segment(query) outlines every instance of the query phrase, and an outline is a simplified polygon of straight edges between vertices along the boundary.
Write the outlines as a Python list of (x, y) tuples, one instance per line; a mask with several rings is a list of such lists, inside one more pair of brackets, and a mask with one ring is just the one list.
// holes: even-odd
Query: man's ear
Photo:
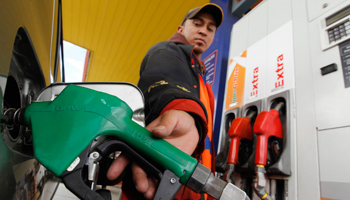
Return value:
[(183, 31), (183, 26), (178, 26), (177, 31), (178, 33), (182, 33)]

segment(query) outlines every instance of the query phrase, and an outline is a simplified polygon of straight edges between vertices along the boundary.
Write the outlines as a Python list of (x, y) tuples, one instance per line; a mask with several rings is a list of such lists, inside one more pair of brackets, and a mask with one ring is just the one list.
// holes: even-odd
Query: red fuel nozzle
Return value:
[(251, 125), (251, 119), (248, 117), (241, 118), (239, 117), (233, 120), (229, 129), (228, 133), (231, 138), (231, 142), (228, 157), (227, 163), (236, 165), (238, 161), (239, 144), (240, 144), (241, 139), (245, 139), (252, 140), (253, 138), (252, 130)]
[(252, 112), (251, 114), (246, 117), (242, 118), (238, 117), (232, 121), (231, 125), (229, 129), (228, 134), (231, 138), (231, 140), (227, 161), (227, 168), (223, 176), (224, 180), (230, 183), (234, 183), (234, 181), (231, 176), (233, 174), (235, 165), (238, 163), (240, 141), (243, 139), (253, 140), (253, 135), (251, 125), (251, 119), (254, 114), (255, 116), (255, 112)]
[[(254, 128), (254, 132), (257, 136), (256, 154), (255, 159), (255, 164), (258, 165), (262, 165), (266, 166), (268, 151), (268, 140), (271, 136), (275, 136), (282, 139), (283, 135), (283, 130), (281, 122), (279, 118), (279, 113), (276, 109), (277, 109), (277, 107), (274, 109), (269, 110), (271, 111), (263, 111), (259, 113), (255, 121)], [(278, 105), (278, 110), (281, 106), (282, 105)]]

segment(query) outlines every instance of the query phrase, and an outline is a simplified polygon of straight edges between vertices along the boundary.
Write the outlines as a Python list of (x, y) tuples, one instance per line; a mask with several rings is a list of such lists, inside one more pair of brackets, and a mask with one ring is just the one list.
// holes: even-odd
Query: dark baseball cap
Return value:
[(190, 10), (185, 16), (181, 24), (182, 26), (187, 19), (191, 19), (193, 18), (200, 12), (210, 13), (213, 17), (216, 23), (216, 27), (218, 28), (221, 24), (223, 20), (223, 16), (224, 16), (222, 9), (217, 5), (213, 3), (207, 3), (201, 7), (197, 7), (193, 9)]

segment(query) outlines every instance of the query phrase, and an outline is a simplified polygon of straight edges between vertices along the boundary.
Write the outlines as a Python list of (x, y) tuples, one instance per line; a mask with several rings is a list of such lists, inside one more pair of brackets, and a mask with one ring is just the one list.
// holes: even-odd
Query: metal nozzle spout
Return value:
[(250, 118), (248, 119), (253, 119), (253, 118), (256, 114), (256, 112), (255, 111), (251, 111), (251, 113), (250, 111), (246, 117)]
[(284, 102), (279, 102), (273, 109), (277, 111), (280, 111), (284, 106)]
[(132, 118), (137, 121), (142, 122), (144, 122), (145, 118), (144, 109), (142, 108), (138, 108), (140, 109), (137, 109), (133, 111), (133, 115)]
[(4, 110), (4, 115), (1, 117), (5, 119), (4, 122), (7, 124), (22, 125), (26, 125), (25, 122), (24, 116), (25, 110), (25, 108), (16, 109), (12, 108), (10, 108), (5, 111)]

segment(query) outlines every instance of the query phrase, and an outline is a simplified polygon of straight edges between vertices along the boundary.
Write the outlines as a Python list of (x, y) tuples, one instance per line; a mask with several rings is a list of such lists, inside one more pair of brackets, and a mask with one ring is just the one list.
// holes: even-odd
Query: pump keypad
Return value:
[(345, 22), (333, 28), (328, 30), (329, 42), (330, 43), (337, 41), (349, 35), (350, 35), (350, 21)]

